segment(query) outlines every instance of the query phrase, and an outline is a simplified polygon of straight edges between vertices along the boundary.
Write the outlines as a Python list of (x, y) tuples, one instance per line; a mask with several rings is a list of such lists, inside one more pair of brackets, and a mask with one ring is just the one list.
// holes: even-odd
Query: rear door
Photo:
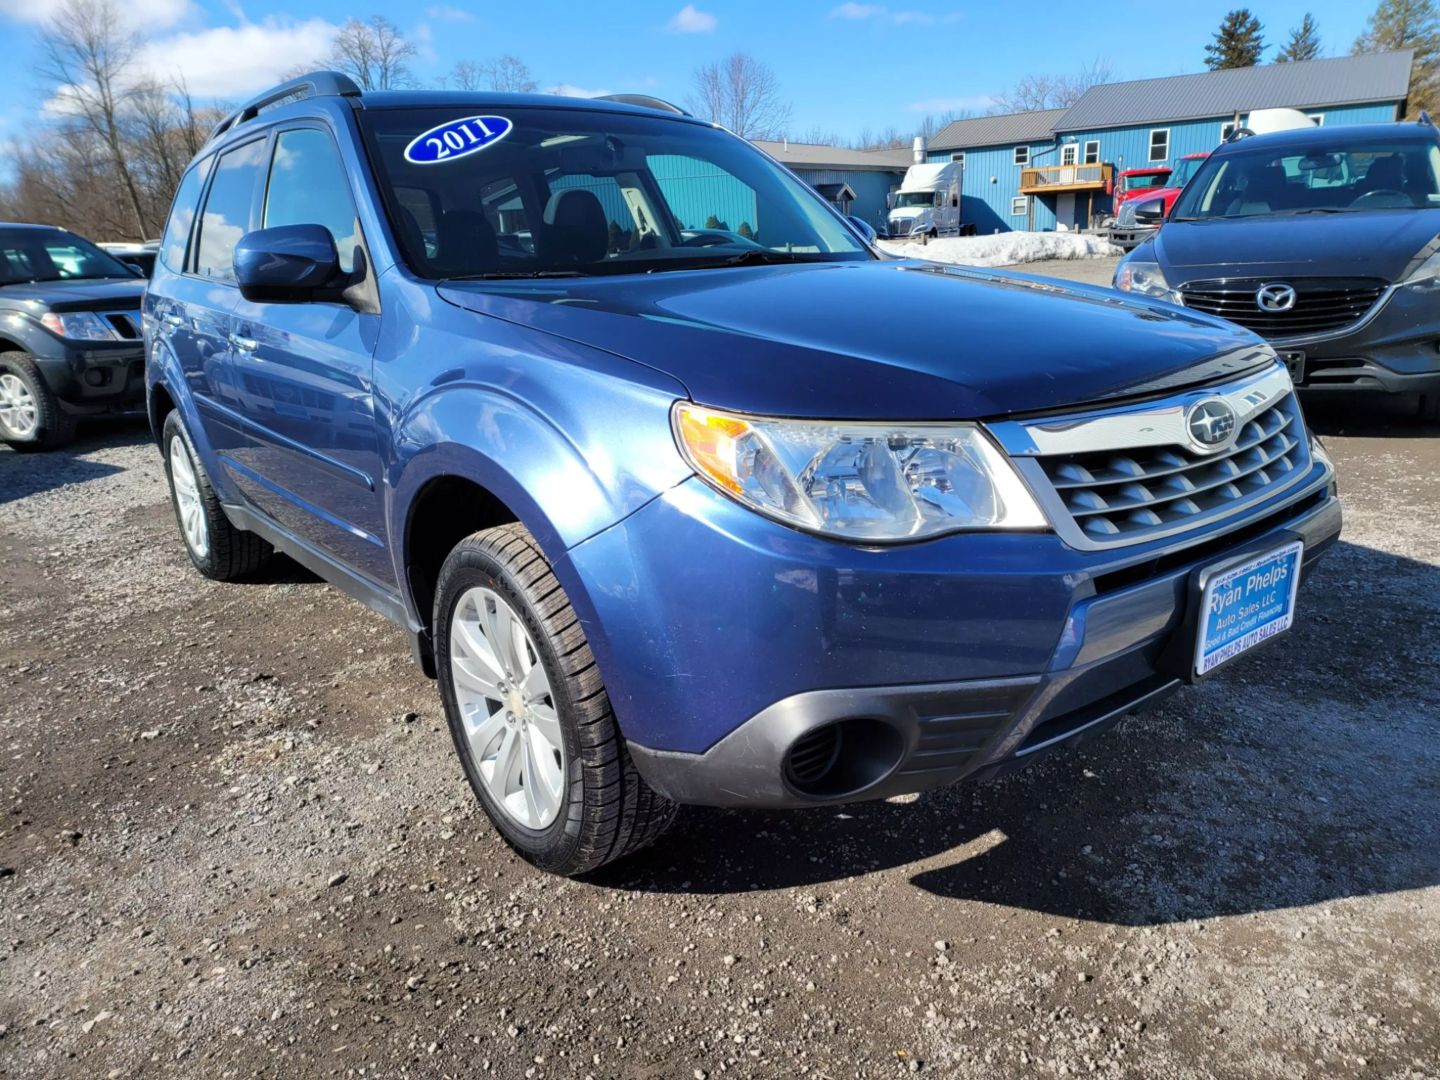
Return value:
[[(253, 503), (293, 534), (384, 586), (394, 588), (394, 572), (383, 544), (383, 509), (379, 491), (380, 456), (372, 393), (372, 359), (380, 324), (380, 315), (359, 312), (345, 303), (256, 303), (241, 298), (234, 309), (231, 370), (233, 407), (243, 419), (248, 441), (235, 477)], [(258, 227), (316, 223), (327, 228), (335, 239), (342, 272), (351, 273), (365, 265), (364, 245), (350, 184), (330, 130), (313, 121), (278, 129), (268, 156), (268, 182), (263, 188)]]

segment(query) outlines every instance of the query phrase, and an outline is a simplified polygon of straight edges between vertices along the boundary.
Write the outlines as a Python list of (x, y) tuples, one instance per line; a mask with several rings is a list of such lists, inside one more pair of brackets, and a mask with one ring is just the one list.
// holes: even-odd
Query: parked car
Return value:
[(1440, 133), (1427, 119), (1417, 123), (1316, 127), (1238, 139), (1218, 149), (1186, 188), (1158, 235), (1134, 250), (1116, 271), (1117, 288), (1183, 304), (1190, 309), (1225, 317), (1265, 337), (1285, 358), (1298, 385), (1310, 391), (1350, 394), (1366, 391), (1418, 394), (1427, 417), (1440, 420), (1440, 191)]
[(79, 235), (51, 226), (0, 223), (0, 440), (19, 450), (46, 450), (61, 446), (73, 439), (77, 421), (85, 417), (129, 412), (144, 408), (144, 357), (139, 308), (145, 282), (136, 272)]
[[(222, 122), (180, 184), (145, 304), (151, 414), (187, 553), (204, 576), (227, 580), (253, 572), (276, 547), (409, 630), (417, 660), (435, 676), (463, 770), (498, 831), (526, 858), (557, 873), (581, 873), (644, 846), (664, 829), (676, 804), (807, 808), (914, 791), (1011, 770), (1157, 700), (1290, 626), (1297, 582), (1341, 528), (1332, 467), (1305, 427), (1283, 363), (1249, 330), (1173, 305), (1040, 279), (881, 257), (815, 192), (743, 140), (681, 113), (608, 101), (452, 92), (362, 92), (345, 76), (322, 72), (276, 88)], [(757, 243), (690, 243), (677, 226), (723, 198), (758, 224)], [(611, 223), (641, 239), (621, 252), (607, 244)], [(497, 242), (525, 229), (533, 246)]]
[[(1109, 232), (1109, 239), (1127, 252), (1155, 234), (1163, 217), (1171, 208), (1185, 186), (1208, 156), (1208, 152), (1183, 156), (1170, 174), (1164, 186), (1150, 190), (1145, 198), (1127, 198), (1117, 210), (1115, 220)], [(1142, 206), (1145, 210), (1142, 221), (1139, 211)]]
[(148, 277), (152, 272), (160, 241), (156, 240), (141, 243), (127, 242), (101, 242), (98, 246), (118, 259), (139, 271), (143, 276)]

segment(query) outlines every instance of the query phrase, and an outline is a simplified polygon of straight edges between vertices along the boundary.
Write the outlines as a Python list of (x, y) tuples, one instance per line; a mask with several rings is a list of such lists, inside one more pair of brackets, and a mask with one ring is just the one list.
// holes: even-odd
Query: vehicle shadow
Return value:
[(143, 420), (116, 419), (90, 422), (81, 428), (76, 442), (60, 449), (43, 452), (18, 452), (0, 443), (0, 505), (69, 485), (81, 483), (122, 472), (122, 466), (91, 460), (84, 456), (103, 449), (137, 445), (149, 441), (149, 432)]
[(1148, 925), (1261, 911), (1440, 885), (1440, 716), (1433, 705), (1440, 695), (1440, 567), (1343, 543), (1322, 564), (1302, 597), (1297, 627), (1286, 639), (1104, 735), (993, 784), (957, 786), (923, 795), (910, 804), (872, 803), (789, 813), (687, 809), (669, 836), (650, 853), (591, 877), (597, 883), (620, 887), (704, 894), (826, 885), (859, 875), (906, 866), (913, 885), (939, 897), (1125, 925)]
[(1409, 438), (1434, 438), (1440, 435), (1440, 424), (1424, 421), (1418, 416), (1418, 403), (1414, 395), (1356, 394), (1328, 394), (1302, 395), (1302, 404), (1307, 422), (1313, 431), (1322, 436)]

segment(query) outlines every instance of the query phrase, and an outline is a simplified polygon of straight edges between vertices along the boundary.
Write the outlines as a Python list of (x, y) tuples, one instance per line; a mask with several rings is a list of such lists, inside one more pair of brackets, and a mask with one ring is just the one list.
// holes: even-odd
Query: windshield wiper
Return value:
[(544, 279), (567, 278), (579, 278), (587, 275), (575, 270), (537, 270), (533, 271), (496, 271), (448, 276), (444, 281), (489, 280)]
[(822, 255), (788, 253), (756, 248), (718, 259), (703, 259), (679, 261), (673, 264), (652, 267), (647, 273), (716, 268), (749, 265), (766, 265), (828, 262), (832, 260)]

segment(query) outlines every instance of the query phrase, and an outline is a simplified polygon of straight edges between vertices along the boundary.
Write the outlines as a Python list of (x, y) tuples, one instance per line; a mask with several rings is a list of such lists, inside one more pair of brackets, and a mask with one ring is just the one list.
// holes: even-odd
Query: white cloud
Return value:
[(466, 10), (448, 5), (441, 4), (427, 7), (426, 12), (427, 17), (435, 21), (450, 22), (473, 22), (477, 19), (474, 14)]
[[(135, 26), (148, 29), (167, 28), (176, 25), (194, 12), (191, 0), (124, 0), (123, 4), (117, 4), (117, 9), (126, 20)], [(43, 23), (49, 21), (63, 4), (64, 0), (0, 0), (0, 19), (30, 23)]]
[(268, 17), (260, 22), (181, 33), (148, 43), (141, 57), (143, 64), (162, 77), (181, 75), (191, 93), (199, 97), (231, 97), (257, 92), (281, 80), (283, 74), (298, 67), (312, 67), (328, 51), (337, 27), (323, 19), (312, 18), (302, 22), (283, 17)]
[(714, 31), (718, 25), (718, 19), (715, 15), (698, 10), (692, 2), (686, 5), (669, 20), (666, 27), (670, 32), (685, 33), (704, 33)]
[(994, 106), (994, 99), (986, 95), (967, 97), (947, 97), (927, 99), (912, 103), (907, 107), (910, 111), (924, 113), (938, 113), (967, 111), (984, 111)]
[(562, 83), (545, 88), (543, 92), (548, 94), (581, 98), (593, 98), (611, 95), (614, 91), (604, 88), (586, 88), (566, 83)]
[(831, 18), (841, 18), (851, 20), (861, 20), (880, 16), (886, 13), (886, 9), (879, 5), (846, 2), (833, 9), (829, 14)]

